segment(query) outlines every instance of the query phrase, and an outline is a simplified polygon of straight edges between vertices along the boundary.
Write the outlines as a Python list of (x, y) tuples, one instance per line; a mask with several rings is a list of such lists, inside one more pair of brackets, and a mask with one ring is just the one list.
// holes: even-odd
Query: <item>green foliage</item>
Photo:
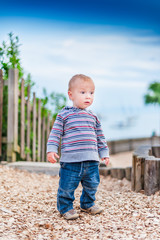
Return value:
[[(8, 79), (8, 72), (10, 68), (17, 68), (19, 71), (19, 79), (21, 79), (24, 75), (24, 70), (21, 64), (20, 54), (19, 47), (22, 45), (19, 43), (19, 39), (18, 36), (14, 36), (12, 32), (8, 34), (9, 38), (9, 42), (5, 42), (5, 41), (2, 42), (2, 46), (0, 48), (0, 67), (3, 71), (3, 77), (5, 80)], [(42, 109), (42, 117), (47, 116), (49, 112), (51, 116), (54, 120), (59, 110), (61, 110), (66, 104), (66, 98), (64, 94), (57, 93), (53, 92), (49, 95), (44, 87), (43, 92), (44, 97), (42, 99), (41, 97)], [(27, 97), (28, 85), (30, 86), (30, 91), (35, 86), (35, 82), (32, 81), (31, 74), (29, 73), (25, 79), (24, 77), (25, 83), (25, 97)], [(52, 110), (48, 109), (48, 105), (52, 106)], [(19, 83), (19, 90), (21, 89), (20, 82)], [(6, 93), (4, 97), (7, 98)]]
[(144, 97), (144, 99), (146, 104), (156, 104), (160, 105), (160, 82), (154, 82), (150, 84), (148, 88), (148, 92)]
[[(9, 40), (8, 42), (4, 41), (2, 42), (2, 46), (0, 46), (0, 67), (3, 71), (3, 79), (6, 80), (8, 79), (8, 73), (10, 68), (17, 68), (19, 71), (19, 90), (21, 90), (21, 83), (20, 79), (23, 77), (24, 79), (25, 97), (29, 96), (28, 95), (28, 86), (30, 86), (30, 93), (34, 85), (36, 84), (32, 80), (30, 72), (25, 79), (24, 76), (24, 70), (21, 64), (20, 54), (19, 47), (22, 45), (19, 43), (19, 39), (18, 36), (14, 36), (12, 32), (8, 34)], [(51, 118), (55, 118), (59, 110), (63, 108), (65, 106), (66, 102), (66, 97), (62, 94), (53, 92), (49, 95), (44, 87), (43, 92), (44, 97), (42, 98), (41, 99), (41, 117), (47, 117), (49, 113)], [(8, 87), (6, 86), (4, 87), (3, 98), (3, 120), (2, 127), (3, 125), (2, 132), (3, 136), (7, 136), (7, 115), (8, 107), (7, 109), (8, 101)], [(33, 136), (32, 125), (32, 121), (33, 117), (31, 113), (31, 125), (30, 142), (32, 142)], [(20, 105), (21, 101), (20, 98), (18, 103), (19, 105), (18, 109), (19, 111), (19, 120), (18, 125), (19, 131), (20, 129)], [(2, 147), (3, 156), (5, 156), (6, 150), (6, 146), (7, 145), (3, 146)], [(32, 150), (27, 148), (25, 148), (25, 153), (30, 153), (32, 156)], [(25, 132), (27, 128), (27, 120), (25, 120)], [(38, 110), (38, 101), (36, 101), (36, 106)], [(19, 132), (19, 142), (20, 140), (20, 130)], [(25, 108), (25, 114), (27, 111), (26, 106)], [(49, 109), (49, 106), (51, 106), (52, 110)], [(32, 106), (33, 102), (31, 102)]]
[[(52, 118), (55, 119), (59, 111), (66, 105), (66, 100), (67, 102), (66, 96), (63, 94), (53, 92), (50, 94), (48, 94), (46, 89), (44, 88), (43, 87), (43, 92), (44, 98), (41, 99), (42, 106), (43, 108), (42, 107), (43, 111), (42, 109), (42, 115), (47, 116), (47, 113), (50, 113)], [(52, 107), (52, 111), (47, 109), (48, 105), (51, 105)]]
[(28, 93), (28, 87), (29, 85), (31, 90), (35, 85), (35, 82), (32, 81), (32, 78), (30, 72), (25, 79), (24, 83), (25, 91), (25, 97), (27, 97)]
[(20, 48), (19, 40), (18, 36), (14, 37), (14, 35), (12, 32), (8, 34), (9, 38), (9, 43), (8, 43), (4, 41), (2, 43), (2, 47), (0, 47), (0, 59), (1, 69), (3, 69), (4, 76), (3, 76), (5, 80), (8, 79), (8, 72), (10, 68), (17, 68), (19, 71), (19, 78), (21, 78), (22, 77), (24, 73), (23, 72), (23, 68), (22, 68), (19, 56), (20, 55), (19, 46)]

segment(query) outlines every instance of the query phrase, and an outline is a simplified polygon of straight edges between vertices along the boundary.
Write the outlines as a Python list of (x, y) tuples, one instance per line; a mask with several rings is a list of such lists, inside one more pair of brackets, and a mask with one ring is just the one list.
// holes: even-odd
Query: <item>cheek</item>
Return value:
[(85, 97), (85, 95), (81, 95), (80, 94), (79, 99), (83, 100)]

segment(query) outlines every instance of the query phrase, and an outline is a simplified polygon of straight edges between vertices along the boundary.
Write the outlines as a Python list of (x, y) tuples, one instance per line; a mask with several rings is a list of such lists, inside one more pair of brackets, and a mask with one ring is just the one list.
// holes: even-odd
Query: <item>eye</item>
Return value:
[(95, 94), (93, 93), (95, 92), (91, 92), (91, 95)]
[(85, 92), (83, 91), (81, 91), (81, 94), (85, 94)]

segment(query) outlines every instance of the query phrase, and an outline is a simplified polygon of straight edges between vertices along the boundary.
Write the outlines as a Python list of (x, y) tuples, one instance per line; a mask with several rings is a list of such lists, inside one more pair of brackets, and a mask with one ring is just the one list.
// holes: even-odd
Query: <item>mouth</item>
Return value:
[(86, 101), (85, 104), (90, 104), (90, 102), (88, 101)]

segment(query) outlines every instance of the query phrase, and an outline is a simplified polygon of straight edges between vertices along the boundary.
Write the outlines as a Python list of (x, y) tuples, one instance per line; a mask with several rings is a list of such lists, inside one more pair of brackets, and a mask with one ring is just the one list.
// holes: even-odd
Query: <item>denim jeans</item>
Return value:
[(63, 214), (72, 209), (73, 209), (73, 201), (75, 200), (74, 193), (80, 182), (81, 182), (83, 188), (81, 197), (80, 198), (80, 206), (84, 209), (92, 207), (94, 205), (95, 197), (100, 180), (99, 173), (99, 162), (97, 161), (83, 161), (85, 162), (65, 163), (66, 162), (61, 163), (60, 162), (61, 166), (59, 174), (60, 175), (59, 186), (57, 196), (57, 205), (58, 211), (62, 214)]

